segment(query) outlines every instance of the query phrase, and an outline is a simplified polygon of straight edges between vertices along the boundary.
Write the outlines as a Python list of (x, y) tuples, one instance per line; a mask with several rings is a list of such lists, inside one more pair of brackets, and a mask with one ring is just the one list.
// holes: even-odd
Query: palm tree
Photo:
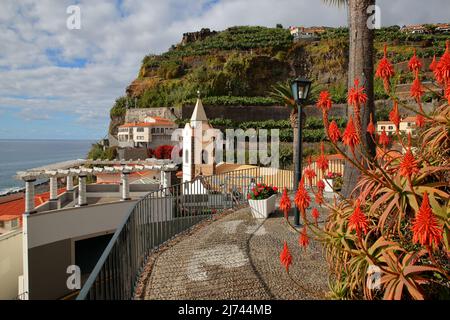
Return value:
[[(362, 109), (361, 116), (361, 131), (362, 142), (366, 147), (372, 156), (375, 154), (375, 147), (370, 137), (366, 132), (367, 125), (371, 114), (375, 120), (375, 112), (373, 83), (374, 63), (374, 29), (368, 27), (368, 23), (371, 13), (366, 12), (370, 6), (375, 5), (375, 0), (323, 0), (327, 3), (339, 6), (347, 5), (348, 11), (349, 43), (348, 87), (353, 86), (354, 80), (359, 79), (364, 86), (366, 90), (368, 98), (366, 106)], [(342, 193), (348, 197), (354, 188), (360, 175), (360, 171), (346, 162), (344, 174), (344, 183)], [(348, 117), (353, 113), (353, 109), (348, 107), (347, 111)], [(351, 151), (347, 150), (348, 154)]]
[[(293, 98), (289, 81), (284, 82), (280, 82), (273, 86), (272, 87), (272, 91), (270, 92), (270, 96), (283, 105), (290, 107), (291, 110), (290, 115), (290, 123), (293, 130), (293, 159), (296, 159), (296, 155), (298, 151), (296, 147), (297, 146), (298, 130), (298, 108)], [(319, 87), (313, 84), (307, 101), (304, 102), (305, 105), (313, 104), (316, 100), (319, 92)], [(305, 125), (306, 121), (306, 114), (302, 108), (302, 129)]]

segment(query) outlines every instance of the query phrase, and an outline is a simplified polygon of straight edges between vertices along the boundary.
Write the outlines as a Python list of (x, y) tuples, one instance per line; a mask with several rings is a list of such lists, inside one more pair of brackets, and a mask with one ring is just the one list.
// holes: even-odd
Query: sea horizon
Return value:
[(2, 138), (0, 141), (0, 195), (20, 190), (24, 187), (24, 183), (14, 178), (17, 172), (63, 161), (78, 159), (85, 159), (91, 146), (97, 140), (81, 139), (8, 139)]

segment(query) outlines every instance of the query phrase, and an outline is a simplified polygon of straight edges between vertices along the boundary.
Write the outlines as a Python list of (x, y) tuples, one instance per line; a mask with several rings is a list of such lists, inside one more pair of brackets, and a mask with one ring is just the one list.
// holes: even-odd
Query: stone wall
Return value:
[[(237, 122), (257, 121), (276, 120), (284, 120), (289, 119), (291, 108), (284, 106), (212, 106), (204, 105), (204, 107), (206, 114), (209, 119), (221, 118), (226, 119), (230, 119)], [(346, 105), (334, 105), (329, 115), (337, 117), (345, 117), (346, 113)], [(315, 106), (306, 106), (305, 109), (307, 116), (312, 117), (321, 117), (322, 115), (320, 110)], [(182, 111), (182, 119), (189, 119), (191, 116), (194, 108), (193, 104), (189, 106), (183, 106)]]

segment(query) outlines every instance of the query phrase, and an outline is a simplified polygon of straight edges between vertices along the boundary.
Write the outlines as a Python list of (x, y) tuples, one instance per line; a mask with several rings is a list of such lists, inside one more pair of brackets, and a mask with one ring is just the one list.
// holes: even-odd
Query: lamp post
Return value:
[[(302, 176), (302, 104), (307, 100), (310, 90), (311, 84), (310, 80), (298, 77), (291, 82), (291, 89), (293, 97), (297, 105), (298, 111), (298, 121), (297, 140), (297, 144), (295, 147), (297, 150), (296, 156), (294, 160), (295, 161), (294, 182), (294, 189), (297, 188)], [(298, 208), (295, 208), (295, 214), (294, 223), (296, 226), (300, 226), (300, 216)]]

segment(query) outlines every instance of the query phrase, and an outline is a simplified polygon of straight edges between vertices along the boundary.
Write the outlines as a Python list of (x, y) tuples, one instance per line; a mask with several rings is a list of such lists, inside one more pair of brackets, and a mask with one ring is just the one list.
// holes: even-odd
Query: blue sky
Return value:
[[(286, 28), (290, 25), (319, 25), (340, 26), (346, 23), (345, 10), (327, 6), (320, 0), (151, 0), (144, 1), (132, 0), (20, 0), (3, 0), (0, 12), (0, 100), (0, 138), (41, 139), (55, 138), (62, 139), (98, 139), (105, 136), (109, 122), (108, 113), (116, 98), (124, 95), (126, 88), (137, 75), (142, 59), (146, 54), (163, 52), (171, 45), (180, 41), (182, 33), (197, 30), (203, 27), (219, 30), (235, 25), (257, 25), (274, 26), (281, 22)], [(426, 2), (419, 0), (380, 0), (382, 25), (450, 21), (450, 0), (431, 0)], [(78, 4), (81, 9), (81, 30), (70, 30), (66, 28), (67, 6)]]

